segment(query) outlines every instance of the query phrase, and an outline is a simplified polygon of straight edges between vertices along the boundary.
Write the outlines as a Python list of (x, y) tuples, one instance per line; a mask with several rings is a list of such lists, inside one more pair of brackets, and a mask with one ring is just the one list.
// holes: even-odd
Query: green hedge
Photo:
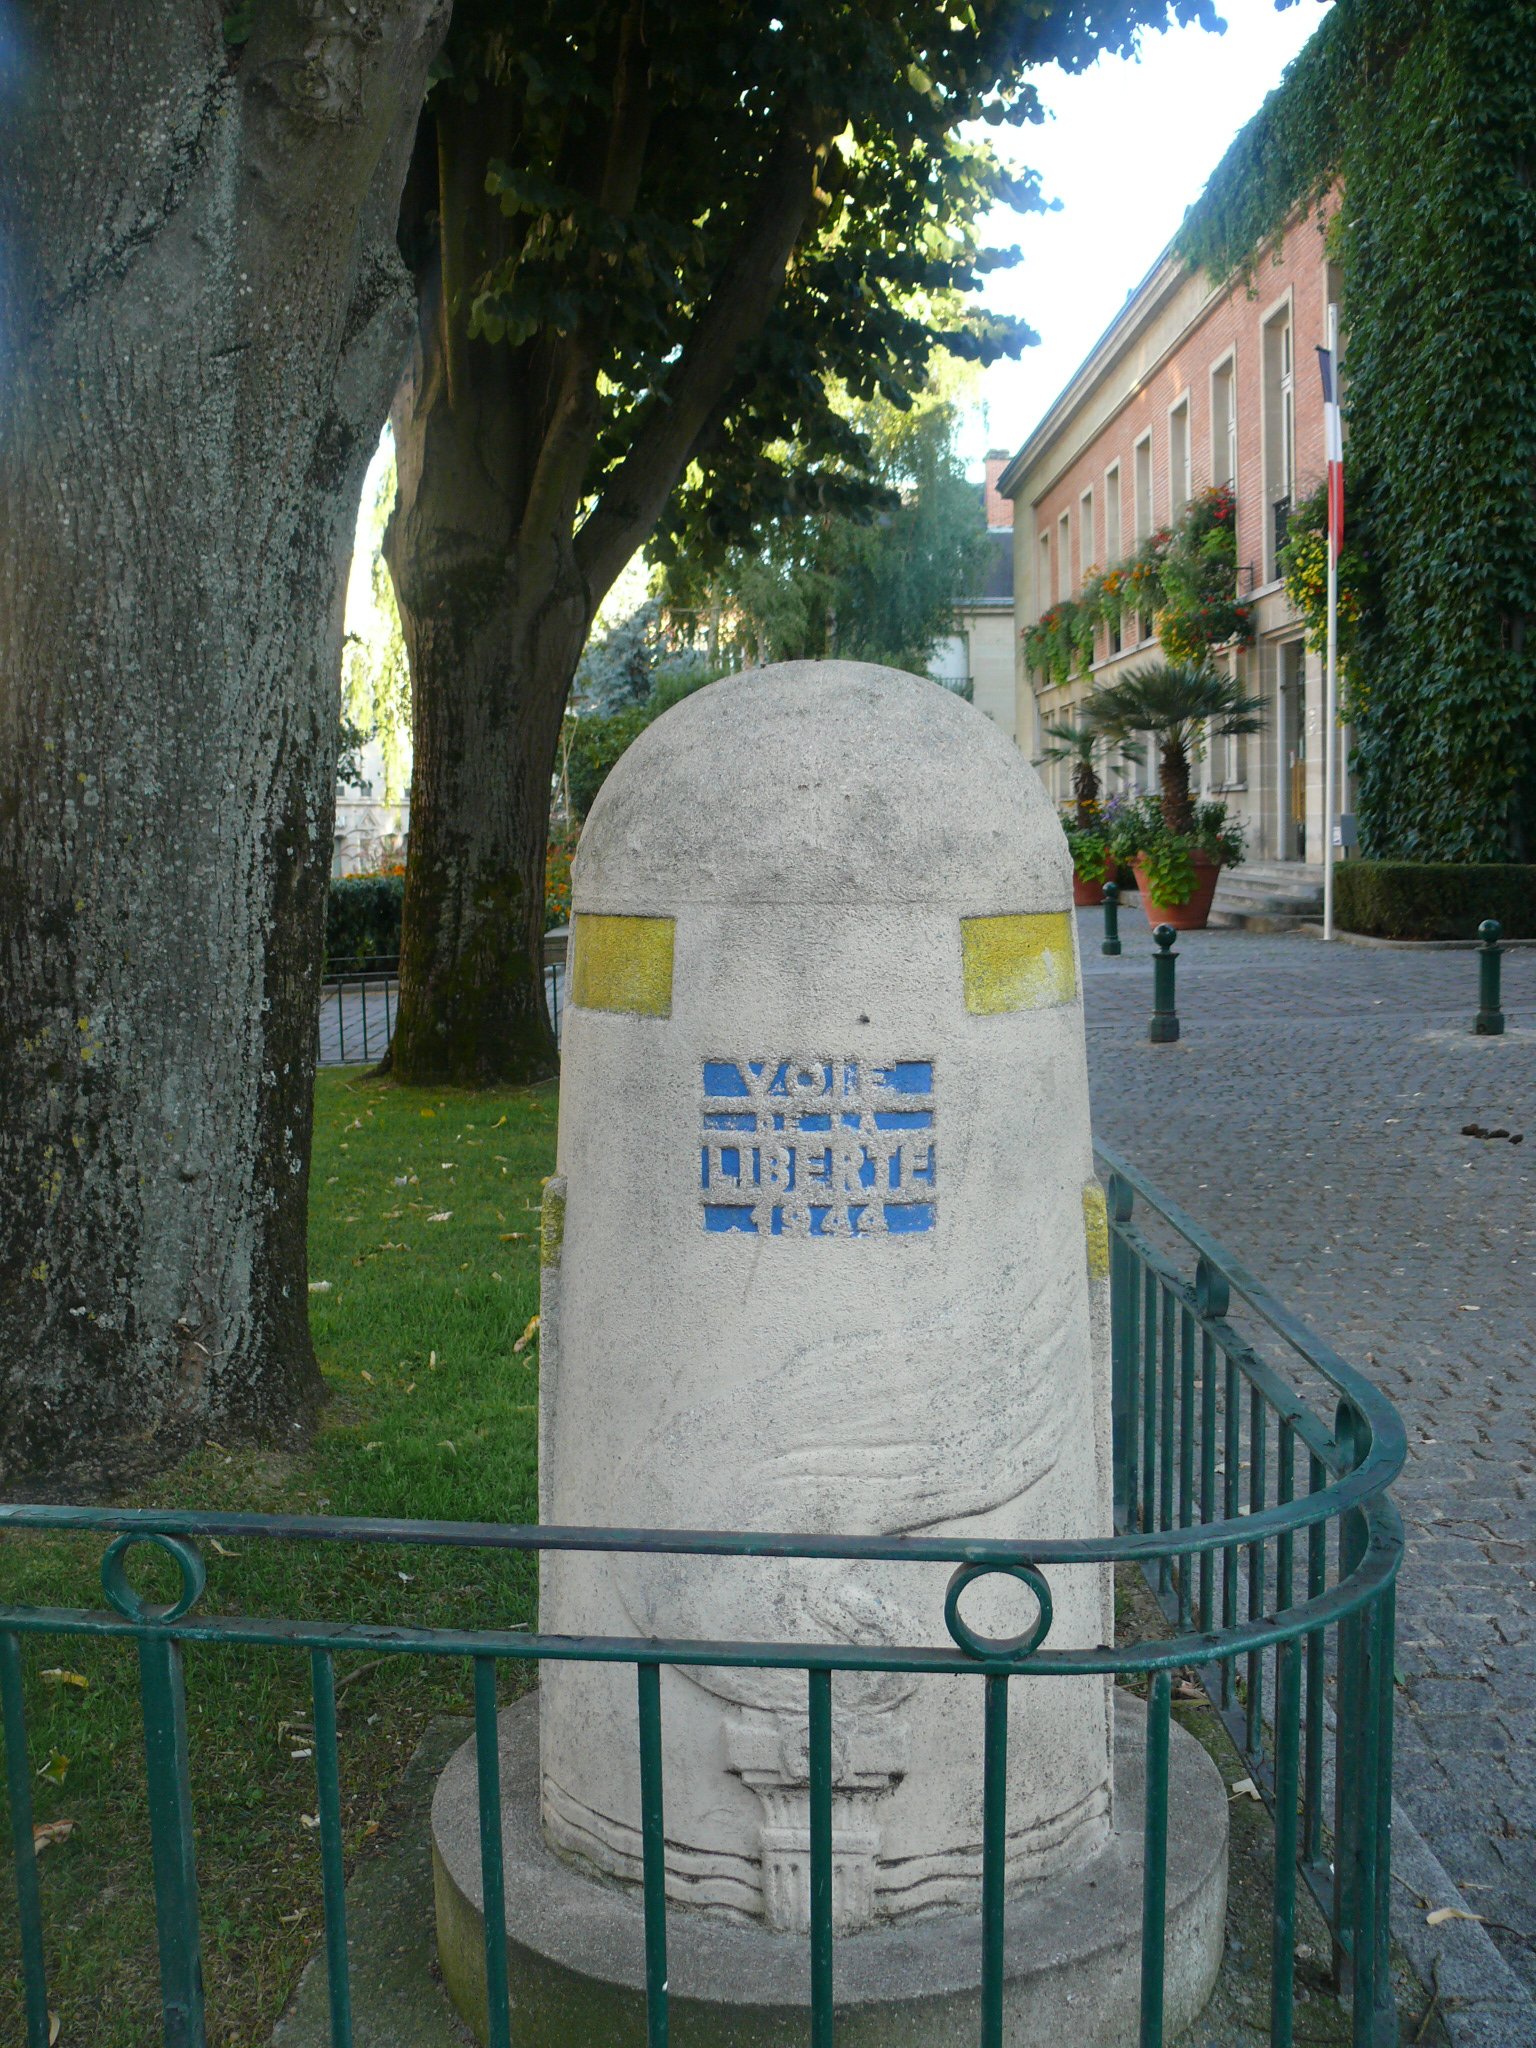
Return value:
[(401, 946), (401, 920), (404, 884), (403, 875), (348, 877), (331, 881), (329, 890), (325, 947), (327, 961), (348, 960), (382, 961), (398, 959)]
[(1475, 939), (1479, 923), (1488, 917), (1499, 920), (1506, 938), (1536, 938), (1536, 865), (1424, 863), (1351, 859), (1338, 866), (1335, 875), (1335, 908), (1338, 925), (1344, 930), (1378, 937), (1414, 939)]

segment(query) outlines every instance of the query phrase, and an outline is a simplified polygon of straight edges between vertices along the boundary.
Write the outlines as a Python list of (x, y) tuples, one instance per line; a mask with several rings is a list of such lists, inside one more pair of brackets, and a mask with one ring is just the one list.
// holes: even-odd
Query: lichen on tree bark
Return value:
[(409, 343), (409, 292), (393, 243), (398, 199), (428, 67), (447, 21), (444, 0), (376, 0), (345, 12), (291, 0), (257, 8), (249, 41), (232, 51), (217, 7), (137, 0), (110, 16), (77, 0), (13, 16), (0, 89), (0, 354), (0, 981), (0, 1487), (122, 1479), (208, 1436), (295, 1442), (321, 1391), (308, 1329), (304, 1236), (318, 972), (333, 815), (342, 592), (361, 480)]

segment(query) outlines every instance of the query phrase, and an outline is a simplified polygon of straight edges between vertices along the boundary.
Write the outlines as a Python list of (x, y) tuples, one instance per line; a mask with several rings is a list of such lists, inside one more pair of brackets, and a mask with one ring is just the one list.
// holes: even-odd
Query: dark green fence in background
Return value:
[[(273, 1646), (309, 1659), (332, 2044), (348, 2048), (352, 2038), (337, 1743), (335, 1658), (354, 1654), (465, 1658), (473, 1671), (491, 2043), (513, 2048), (507, 1988), (496, 1701), (498, 1661), (563, 1659), (635, 1666), (649, 2043), (668, 2043), (660, 1672), (662, 1665), (778, 1667), (806, 1672), (811, 1758), (811, 2048), (831, 2048), (836, 2038), (832, 1881), (833, 1672), (888, 1671), (975, 1676), (984, 1729), (981, 2048), (1002, 2048), (1008, 1684), (1018, 1675), (1149, 1674), (1141, 2009), (1142, 2048), (1162, 2048), (1168, 1753), (1174, 1673), (1195, 1667), (1275, 1818), (1270, 2034), (1273, 2048), (1294, 2043), (1294, 1933), (1298, 1882), (1310, 1887), (1333, 1933), (1335, 1982), (1351, 2010), (1354, 2048), (1380, 2048), (1397, 2038), (1388, 1959), (1394, 1590), (1403, 1534), (1386, 1490), (1404, 1462), (1404, 1434), (1393, 1407), (1125, 1163), (1101, 1152), (1109, 1211), (1116, 1535), (1091, 1541), (1027, 1543), (515, 1526), (0, 1505), (0, 1528), (92, 1531), (111, 1539), (101, 1566), (108, 1611), (0, 1607), (0, 1683), (28, 2048), (48, 2048), (46, 1937), (33, 1843), (26, 1699), (31, 1652), (57, 1636), (132, 1637), (138, 1647), (166, 2048), (202, 2048), (205, 2032), (183, 1661), (228, 1644)], [(705, 1557), (897, 1560), (952, 1563), (944, 1647), (560, 1637), (509, 1631), (422, 1629), (199, 1612), (207, 1578), (199, 1538), (317, 1544), (412, 1544), (476, 1550), (658, 1552)], [(1051, 1572), (1074, 1563), (1135, 1564), (1159, 1598), (1174, 1633), (1115, 1648), (1051, 1648)], [(963, 1586), (997, 1571), (1024, 1581), (1039, 1609), (1028, 1633), (1005, 1644), (976, 1638), (957, 1612)], [(174, 1605), (149, 1607), (128, 1583), (127, 1555), (147, 1543), (175, 1559), (183, 1584)]]

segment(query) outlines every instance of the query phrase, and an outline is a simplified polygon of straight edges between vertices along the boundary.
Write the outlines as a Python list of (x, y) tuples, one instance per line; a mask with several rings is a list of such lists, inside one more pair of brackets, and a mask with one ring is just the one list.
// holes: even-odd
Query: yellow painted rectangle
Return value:
[(987, 1015), (1058, 1005), (1072, 1000), (1076, 992), (1074, 950), (1070, 913), (1060, 912), (962, 918), (961, 923), (964, 997), (968, 1012)]
[(573, 921), (570, 1001), (581, 1008), (662, 1017), (671, 1015), (675, 922), (674, 918), (577, 913)]
[(1107, 1279), (1109, 1271), (1109, 1236), (1106, 1199), (1102, 1188), (1096, 1181), (1085, 1184), (1082, 1194), (1089, 1272), (1091, 1280)]

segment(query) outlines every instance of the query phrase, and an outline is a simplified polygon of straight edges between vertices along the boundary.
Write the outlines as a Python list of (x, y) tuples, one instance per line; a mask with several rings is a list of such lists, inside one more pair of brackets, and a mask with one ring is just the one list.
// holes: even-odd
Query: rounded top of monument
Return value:
[(848, 661), (794, 661), (738, 673), (684, 698), (639, 736), (608, 776), (585, 823), (573, 872), (576, 909), (663, 914), (678, 903), (942, 903), (980, 914), (1059, 909), (1067, 899), (1071, 865), (1060, 823), (1036, 771), (990, 719), (933, 681), (884, 667)]

